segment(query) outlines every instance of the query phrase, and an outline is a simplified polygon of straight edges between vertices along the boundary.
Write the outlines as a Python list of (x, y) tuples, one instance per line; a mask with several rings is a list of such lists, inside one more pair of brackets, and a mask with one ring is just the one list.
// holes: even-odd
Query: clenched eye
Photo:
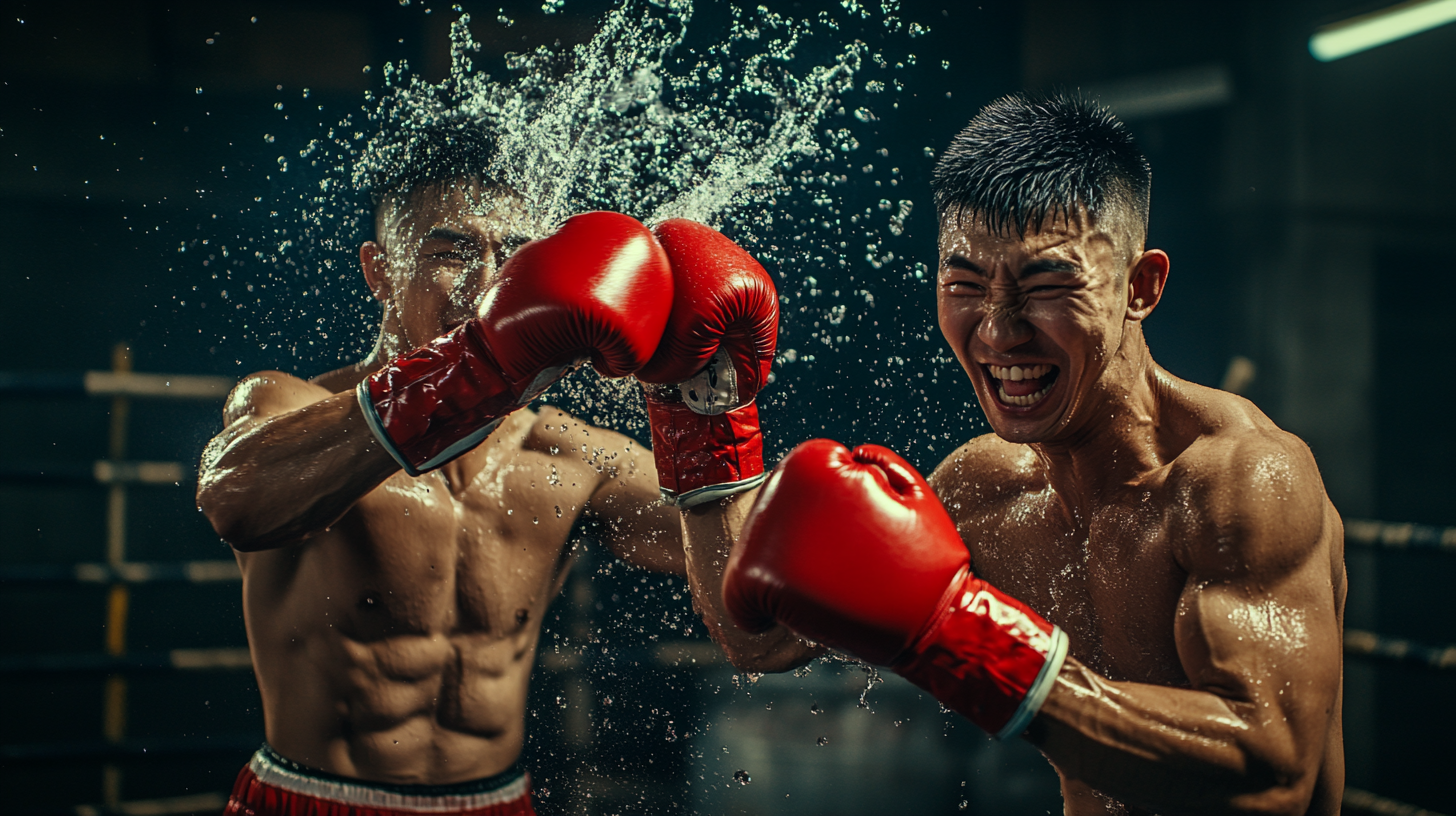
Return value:
[(945, 283), (942, 288), (950, 295), (978, 295), (984, 293), (984, 287), (972, 283), (959, 281)]

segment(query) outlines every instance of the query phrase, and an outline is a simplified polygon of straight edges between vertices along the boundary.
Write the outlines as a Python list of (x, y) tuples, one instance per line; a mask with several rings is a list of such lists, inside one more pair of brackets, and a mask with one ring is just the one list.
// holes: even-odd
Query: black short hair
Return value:
[(356, 188), (369, 195), (377, 216), (385, 204), (407, 197), (416, 190), (437, 184), (460, 181), (473, 181), (489, 184), (488, 168), (497, 151), (496, 135), (485, 125), (465, 119), (444, 119), (421, 122), (400, 116), (401, 121), (388, 121), (364, 148), (354, 165), (353, 178)]
[(1087, 99), (1062, 94), (1037, 98), (1016, 94), (1001, 98), (984, 107), (954, 138), (935, 166), (931, 181), (938, 216), (943, 219), (949, 214), (980, 216), (993, 234), (1006, 235), (1011, 227), (1023, 238), (1028, 231), (1039, 231), (1048, 218), (1071, 218), (1082, 206), (1095, 221), (1117, 208), (1136, 217), (1137, 239), (1146, 235), (1151, 183), (1150, 166), (1125, 125), (1107, 109)]

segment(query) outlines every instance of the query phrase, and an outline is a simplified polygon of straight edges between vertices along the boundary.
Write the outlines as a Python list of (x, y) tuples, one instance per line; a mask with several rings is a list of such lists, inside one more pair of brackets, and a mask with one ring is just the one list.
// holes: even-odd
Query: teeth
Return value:
[(1052, 389), (1052, 384), (1048, 384), (1036, 393), (1022, 396), (1013, 396), (1008, 394), (1003, 387), (998, 385), (998, 397), (1004, 404), (1021, 407), (1027, 407), (1033, 405), (1042, 399)]
[(1051, 372), (1053, 366), (1044, 364), (1033, 366), (1023, 367), (1019, 366), (1003, 367), (993, 365), (988, 367), (993, 377), (1000, 380), (1017, 381), (1028, 379), (1038, 379)]

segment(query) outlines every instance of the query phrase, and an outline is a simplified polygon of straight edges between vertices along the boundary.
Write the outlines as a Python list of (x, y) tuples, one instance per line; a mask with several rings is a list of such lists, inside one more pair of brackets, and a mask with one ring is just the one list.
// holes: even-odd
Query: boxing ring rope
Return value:
[[(27, 484), (97, 484), (107, 489), (106, 562), (65, 565), (16, 565), (0, 568), (0, 584), (92, 584), (108, 586), (105, 649), (101, 654), (28, 656), (0, 658), (0, 675), (105, 673), (101, 741), (79, 753), (103, 759), (102, 808), (91, 811), (172, 813), (195, 809), (196, 801), (121, 802), (121, 768), (109, 760), (148, 754), (148, 745), (134, 746), (126, 737), (127, 673), (140, 670), (252, 667), (245, 649), (174, 650), (160, 655), (127, 655), (126, 640), (131, 584), (166, 581), (202, 582), (236, 580), (237, 568), (233, 562), (132, 563), (126, 559), (126, 527), (128, 488), (133, 485), (181, 485), (189, 469), (179, 462), (129, 461), (126, 455), (130, 408), (132, 399), (221, 401), (235, 383), (228, 377), (141, 373), (133, 372), (130, 345), (118, 342), (112, 349), (112, 370), (75, 373), (0, 372), (0, 398), (109, 398), (111, 403), (107, 458), (88, 463), (37, 463), (0, 465), (0, 482)], [(73, 757), (79, 754), (75, 745), (47, 751), (44, 746), (0, 746), (0, 756), (9, 760), (43, 756)], [(189, 751), (206, 750), (208, 740), (189, 747)]]
[(223, 400), (236, 383), (228, 377), (137, 373), (129, 371), (129, 351), (126, 365), (107, 371), (90, 371), (79, 373), (32, 373), (0, 372), (0, 397), (24, 397), (28, 398), (71, 397), (149, 398), (179, 400)]
[(1342, 813), (1374, 814), (1378, 816), (1443, 816), (1441, 814), (1416, 806), (1390, 799), (1368, 791), (1347, 787), (1344, 793), (1342, 804)]
[(1392, 523), (1368, 520), (1351, 519), (1345, 521), (1345, 539), (1348, 544), (1395, 549), (1430, 549), (1456, 553), (1456, 527), (1440, 527), (1410, 523)]
[(1436, 646), (1422, 644), (1402, 639), (1391, 638), (1367, 631), (1346, 629), (1344, 636), (1344, 650), (1347, 655), (1401, 664), (1407, 664), (1441, 670), (1456, 670), (1456, 645)]
[[(51, 743), (0, 745), (0, 759), (7, 762), (104, 761), (102, 807), (76, 807), (77, 816), (106, 813), (179, 813), (222, 806), (218, 793), (134, 802), (120, 802), (120, 769), (113, 763), (125, 759), (247, 753), (261, 741), (261, 734), (236, 734), (202, 737), (135, 739), (125, 737), (126, 676), (161, 672), (252, 671), (251, 655), (245, 647), (199, 648), (127, 653), (125, 635), (130, 586), (155, 583), (232, 583), (241, 579), (235, 560), (130, 562), (125, 559), (126, 490), (130, 486), (177, 486), (188, 480), (189, 468), (178, 462), (126, 460), (126, 431), (131, 399), (221, 401), (236, 383), (227, 377), (138, 373), (131, 371), (129, 347), (119, 343), (113, 354), (113, 370), (76, 373), (0, 373), (0, 398), (109, 398), (112, 402), (109, 458), (85, 463), (0, 464), (0, 484), (94, 484), (108, 489), (107, 562), (0, 566), (0, 586), (108, 586), (106, 649), (97, 653), (65, 653), (0, 657), (0, 678), (37, 678), (99, 674), (107, 676), (102, 739)], [(540, 669), (553, 673), (575, 673), (602, 666), (644, 665), (700, 670), (727, 665), (720, 651), (709, 642), (684, 641), (621, 649), (587, 646), (576, 652), (540, 652)], [(1343, 648), (1348, 657), (1426, 670), (1456, 671), (1456, 645), (1427, 645), (1363, 630), (1346, 629)], [(1394, 550), (1424, 550), (1456, 553), (1456, 528), (1350, 518), (1345, 523), (1346, 545)], [(1344, 811), (1392, 816), (1440, 816), (1432, 812), (1352, 787), (1344, 795)]]
[(203, 560), (175, 562), (125, 562), (114, 564), (87, 562), (72, 564), (45, 564), (0, 566), (0, 585), (13, 584), (79, 584), (84, 585), (166, 583), (192, 583), (196, 584), (241, 581), (241, 575), (235, 560)]
[(161, 461), (121, 461), (99, 460), (92, 463), (42, 463), (22, 465), (0, 463), (0, 482), (33, 484), (46, 482), (108, 485), (119, 484), (178, 484), (184, 480), (186, 470), (182, 463)]

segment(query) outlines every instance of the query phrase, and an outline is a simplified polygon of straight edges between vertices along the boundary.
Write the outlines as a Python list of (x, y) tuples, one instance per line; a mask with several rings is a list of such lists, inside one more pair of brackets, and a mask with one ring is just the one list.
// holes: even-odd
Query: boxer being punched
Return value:
[[(475, 130), (443, 126), (411, 133), (404, 167), (376, 184), (376, 236), (359, 250), (365, 279), (384, 312), (376, 347), (365, 360), (307, 381), (275, 371), (251, 375), (236, 388), (225, 410), (225, 428), (204, 453), (197, 501), (219, 533), (234, 548), (243, 573), (245, 621), (263, 702), (268, 743), (238, 778), (229, 814), (443, 812), (530, 813), (528, 782), (515, 764), (523, 744), (527, 688), (543, 615), (568, 574), (572, 525), (586, 521), (620, 558), (642, 567), (687, 575), (702, 619), (737, 667), (770, 672), (801, 664), (812, 652), (784, 630), (752, 636), (728, 626), (718, 590), (723, 563), (763, 471), (753, 399), (772, 359), (777, 312), (772, 282), (756, 262), (721, 234), (691, 222), (669, 221), (653, 232), (624, 214), (579, 214), (539, 241), (524, 242), (527, 201), (482, 177), (493, 145)], [(589, 426), (557, 409), (524, 407), (572, 367), (587, 360), (605, 377), (640, 373), (649, 387), (656, 457), (620, 433)], [(733, 387), (693, 387), (724, 379)]]
[(971, 379), (993, 433), (972, 439), (940, 464), (928, 482), (883, 447), (850, 451), (827, 441), (809, 442), (792, 452), (765, 486), (724, 580), (729, 610), (748, 628), (784, 623), (808, 637), (891, 668), (1001, 738), (1023, 733), (1058, 769), (1067, 814), (1164, 813), (1336, 814), (1344, 778), (1340, 720), (1342, 611), (1346, 592), (1341, 526), (1308, 448), (1241, 398), (1179, 379), (1153, 362), (1141, 326), (1160, 300), (1170, 265), (1165, 252), (1144, 248), (1150, 187), (1149, 166), (1120, 122), (1088, 102), (1010, 97), (989, 105), (957, 136), (936, 167), (933, 183), (941, 222), (937, 300), (941, 330)]

